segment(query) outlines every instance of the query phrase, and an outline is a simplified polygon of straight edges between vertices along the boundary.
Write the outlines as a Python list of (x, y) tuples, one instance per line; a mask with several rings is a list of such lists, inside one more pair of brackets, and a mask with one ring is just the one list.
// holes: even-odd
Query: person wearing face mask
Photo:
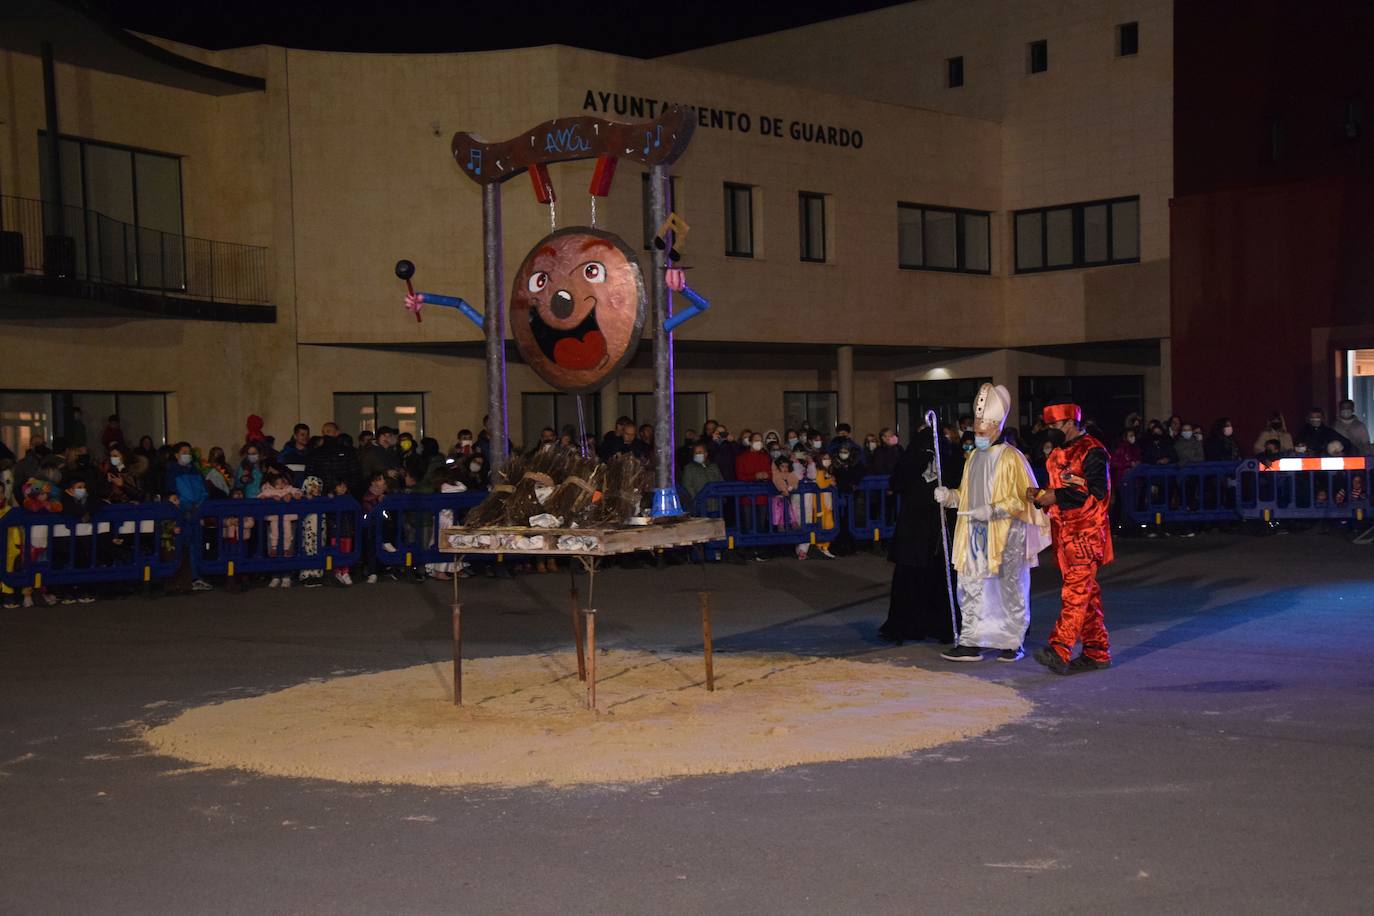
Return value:
[(1161, 424), (1153, 422), (1149, 428), (1149, 434), (1142, 447), (1142, 463), (1154, 465), (1163, 465), (1176, 464), (1178, 460), (1175, 450), (1175, 444)]
[(469, 490), (486, 490), (488, 486), (488, 467), (483, 456), (479, 453), (475, 453), (462, 460), (460, 471), (462, 475), (460, 479)]
[(1204, 460), (1205, 452), (1203, 444), (1198, 434), (1196, 423), (1184, 422), (1181, 426), (1179, 437), (1173, 442), (1178, 464), (1185, 465), (1199, 463)]
[(1307, 424), (1303, 430), (1294, 436), (1295, 451), (1299, 444), (1305, 445), (1307, 453), (1314, 455), (1325, 455), (1330, 442), (1337, 439), (1341, 442), (1343, 450), (1347, 453), (1355, 453), (1351, 442), (1334, 429), (1326, 424), (1324, 411), (1318, 407), (1313, 407), (1308, 414)]
[(262, 454), (258, 446), (250, 444), (245, 446), (241, 452), (241, 459), (237, 474), (236, 485), (244, 490), (246, 499), (256, 499), (260, 492), (265, 469), (262, 459)]
[[(1033, 657), (1055, 674), (1065, 675), (1104, 669), (1111, 665), (1109, 638), (1103, 619), (1101, 591), (1096, 579), (1098, 569), (1115, 558), (1107, 512), (1110, 501), (1109, 457), (1105, 446), (1082, 430), (1080, 408), (1067, 402), (1046, 407), (1043, 414), (1056, 449), (1050, 458), (1050, 486), (1027, 490), (1027, 496), (1050, 514), (1057, 558), (1062, 573), (1061, 610), (1047, 645), (1036, 650)], [(1075, 645), (1081, 643), (1083, 652), (1075, 658), (1072, 653)]]
[[(1113, 494), (1112, 507), (1119, 519), (1120, 502), (1119, 494), (1123, 492), (1124, 481), (1128, 473), (1142, 462), (1142, 449), (1138, 441), (1136, 429), (1128, 426), (1125, 432), (1112, 450), (1110, 456), (1110, 471)], [(1048, 486), (1048, 480), (1037, 478), (1041, 486)]]
[(719, 500), (709, 500), (707, 505), (697, 506), (697, 496), (706, 485), (723, 479), (716, 464), (710, 461), (705, 443), (699, 442), (692, 446), (691, 458), (681, 473), (681, 481), (688, 498), (685, 508), (688, 512), (698, 515), (713, 515), (719, 513)]
[(1275, 439), (1279, 441), (1279, 451), (1285, 454), (1291, 453), (1294, 444), (1293, 439), (1287, 428), (1282, 413), (1276, 410), (1272, 412), (1270, 417), (1264, 428), (1259, 433), (1252, 447), (1253, 454), (1260, 455), (1265, 451), (1268, 440)]
[(883, 428), (879, 433), (876, 439), (877, 443), (870, 456), (867, 469), (870, 474), (875, 474), (889, 476), (895, 471), (903, 452), (897, 434), (890, 428)]
[[(749, 448), (738, 455), (735, 464), (735, 477), (740, 482), (756, 483), (771, 481), (772, 462), (765, 448), (764, 436), (759, 433), (752, 433), (749, 440)], [(742, 516), (738, 521), (742, 531), (749, 532), (762, 531), (767, 528), (767, 496), (756, 496), (751, 500), (739, 500)], [(760, 560), (764, 559), (761, 554), (755, 553), (755, 559)]]
[(306, 475), (322, 480), (322, 492), (333, 493), (341, 483), (346, 489), (351, 490), (358, 484), (361, 474), (357, 449), (343, 436), (336, 422), (330, 421), (321, 426), (322, 441), (306, 455)]
[(1034, 486), (1031, 470), (1025, 457), (1018, 450), (997, 442), (1012, 404), (1007, 388), (984, 383), (975, 399), (974, 424), (975, 448), (965, 464), (959, 489), (937, 486), (932, 495), (935, 503), (959, 511), (953, 539), (952, 562), (958, 574), (958, 604), (962, 617), (956, 645), (942, 653), (944, 659), (959, 662), (980, 661), (988, 649), (998, 651), (998, 661), (1013, 662), (1023, 657), (1023, 640), (1029, 624), (1030, 569), (1038, 563), (1038, 555), (1049, 542), (1049, 521), (1026, 495)]
[(375, 474), (380, 473), (398, 477), (402, 460), (401, 452), (397, 446), (399, 435), (397, 429), (387, 426), (377, 428), (375, 440), (360, 452), (359, 458), (361, 477), (365, 480), (370, 480)]
[(109, 447), (106, 461), (101, 464), (99, 484), (95, 492), (101, 501), (111, 504), (125, 504), (142, 502), (144, 496), (137, 478), (130, 467), (124, 446), (117, 443)]
[(1333, 430), (1349, 442), (1352, 446), (1346, 453), (1353, 455), (1367, 455), (1372, 453), (1369, 429), (1366, 425), (1355, 413), (1353, 400), (1346, 399), (1339, 402), (1337, 418), (1331, 425)]
[(856, 457), (859, 450), (858, 444), (853, 440), (851, 426), (847, 423), (839, 423), (836, 427), (836, 434), (827, 446), (827, 450), (833, 455), (837, 454), (840, 448), (849, 448)]
[[(1210, 434), (1205, 441), (1205, 456), (1207, 461), (1240, 461), (1240, 447), (1234, 437), (1234, 427), (1229, 417), (1222, 417), (1215, 421)], [(1115, 466), (1115, 457), (1112, 464)]]
[[(809, 458), (808, 475), (821, 492), (816, 496), (806, 496), (806, 516), (809, 523), (815, 524), (819, 513), (819, 524), (823, 532), (833, 532), (836, 528), (835, 498), (836, 480), (834, 474), (834, 457), (818, 448)], [(823, 556), (830, 559), (836, 558), (830, 549), (833, 538), (822, 539), (825, 535), (818, 533), (816, 547)]]
[(98, 472), (96, 468), (92, 467), (87, 447), (69, 443), (63, 453), (63, 476), (67, 478), (80, 478), (84, 483), (88, 491), (93, 492), (98, 478)]

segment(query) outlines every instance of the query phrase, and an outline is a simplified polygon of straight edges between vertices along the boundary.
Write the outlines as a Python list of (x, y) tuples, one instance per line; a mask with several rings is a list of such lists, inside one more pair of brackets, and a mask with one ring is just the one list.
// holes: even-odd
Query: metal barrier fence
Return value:
[(349, 495), (287, 502), (272, 500), (209, 500), (201, 504), (181, 532), (191, 551), (192, 564), (198, 576), (265, 572), (278, 573), (311, 570), (330, 571), (357, 563), (362, 553), (363, 516), (359, 503)]
[(1139, 465), (1126, 474), (1119, 496), (1123, 520), (1142, 525), (1162, 525), (1172, 523), (1219, 523), (1237, 520), (1236, 474), (1238, 463), (1233, 461), (1206, 462), (1184, 465)]
[(898, 501), (895, 494), (889, 491), (889, 477), (885, 475), (871, 475), (863, 478), (846, 498), (849, 507), (848, 520), (849, 528), (856, 541), (869, 540), (876, 542), (893, 537), (896, 528)]
[(1290, 469), (1281, 461), (1266, 465), (1254, 459), (1242, 462), (1237, 471), (1238, 513), (1241, 518), (1269, 521), (1285, 519), (1363, 521), (1369, 513), (1369, 459), (1319, 458), (1295, 460), (1299, 467)]
[(1328, 457), (1303, 459), (1280, 459), (1267, 463), (1252, 459), (1242, 462), (1209, 462), (1187, 465), (1141, 465), (1128, 472), (1119, 494), (1123, 520), (1134, 524), (1159, 526), (1171, 524), (1299, 520), (1363, 521), (1369, 513), (1369, 458)]
[[(720, 518), (725, 521), (726, 539), (707, 545), (714, 550), (744, 547), (786, 546), (807, 543), (827, 543), (839, 536), (847, 505), (847, 498), (833, 488), (819, 488), (811, 481), (802, 482), (795, 492), (785, 497), (769, 482), (721, 482), (706, 483), (694, 500), (695, 515), (706, 518)], [(827, 513), (831, 524), (826, 524)]]
[(386, 496), (366, 519), (371, 554), (379, 565), (412, 567), (433, 564), (453, 564), (454, 556), (439, 550), (438, 535), (443, 528), (461, 524), (468, 511), (483, 501), (488, 495), (486, 491), (469, 491), (461, 493), (393, 494)]
[(0, 580), (13, 589), (112, 582), (147, 581), (168, 577), (176, 571), (183, 559), (183, 541), (173, 533), (180, 518), (177, 507), (169, 503), (96, 506), (89, 516), (78, 519), (65, 515), (12, 509), (0, 519), (0, 544), (6, 545), (7, 556), (17, 539), (17, 553), (0, 574)]

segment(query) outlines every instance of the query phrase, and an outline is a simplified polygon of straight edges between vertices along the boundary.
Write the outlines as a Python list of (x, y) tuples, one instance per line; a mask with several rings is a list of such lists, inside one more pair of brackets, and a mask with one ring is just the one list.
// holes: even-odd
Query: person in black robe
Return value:
[[(946, 580), (946, 554), (941, 542), (940, 506), (933, 500), (936, 486), (957, 487), (960, 479), (961, 463), (952, 448), (941, 450), (941, 479), (936, 478), (934, 455), (935, 440), (932, 431), (927, 428), (919, 431), (891, 474), (889, 487), (900, 501), (895, 534), (889, 543), (889, 559), (894, 565), (888, 617), (878, 632), (882, 638), (895, 643), (936, 639), (943, 643), (952, 643), (954, 639), (948, 585), (953, 583), (954, 572), (950, 569), (950, 581)], [(954, 518), (948, 518), (948, 531), (953, 532)]]

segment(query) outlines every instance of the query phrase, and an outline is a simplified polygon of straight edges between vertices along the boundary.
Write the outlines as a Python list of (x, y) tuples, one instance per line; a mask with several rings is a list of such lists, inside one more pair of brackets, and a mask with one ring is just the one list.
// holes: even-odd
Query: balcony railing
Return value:
[(136, 226), (94, 211), (27, 198), (0, 196), (0, 273), (24, 273), (73, 279), (214, 302), (269, 305), (266, 248), (198, 238)]

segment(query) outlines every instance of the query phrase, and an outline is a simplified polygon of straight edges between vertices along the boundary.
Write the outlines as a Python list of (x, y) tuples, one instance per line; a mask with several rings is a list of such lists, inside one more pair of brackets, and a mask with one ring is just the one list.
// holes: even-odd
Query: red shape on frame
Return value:
[(590, 183), (589, 191), (592, 196), (599, 197), (608, 197), (618, 162), (618, 158), (610, 155), (601, 155), (597, 157), (593, 176)]
[(547, 168), (546, 164), (534, 164), (528, 170), (537, 200), (541, 204), (549, 204), (556, 201), (556, 196)]

